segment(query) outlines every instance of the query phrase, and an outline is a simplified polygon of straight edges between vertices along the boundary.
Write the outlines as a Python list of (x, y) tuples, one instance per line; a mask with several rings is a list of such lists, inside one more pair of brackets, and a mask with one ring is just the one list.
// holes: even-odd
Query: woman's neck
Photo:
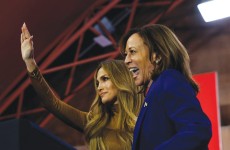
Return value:
[(154, 80), (150, 80), (147, 86), (145, 93), (145, 96), (147, 94), (150, 87), (153, 81)]

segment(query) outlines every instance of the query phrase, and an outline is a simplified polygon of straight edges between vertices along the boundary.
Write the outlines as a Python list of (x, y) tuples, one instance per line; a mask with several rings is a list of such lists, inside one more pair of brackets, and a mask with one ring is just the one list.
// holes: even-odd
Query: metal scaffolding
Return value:
[[(176, 8), (184, 0), (171, 0), (141, 1), (135, 0), (128, 2), (117, 0), (113, 0), (105, 3), (103, 0), (98, 0), (78, 18), (60, 35), (49, 45), (42, 52), (36, 59), (39, 65), (39, 67), (43, 75), (55, 76), (55, 72), (65, 71), (68, 75), (65, 76), (66, 86), (62, 88), (61, 96), (66, 103), (70, 102), (76, 93), (78, 91), (88, 84), (93, 79), (94, 71), (88, 73), (84, 73), (85, 78), (81, 81), (74, 82), (76, 73), (80, 75), (81, 71), (78, 67), (82, 65), (111, 58), (117, 58), (120, 54), (117, 42), (122, 34), (128, 31), (133, 25), (138, 9), (143, 9), (146, 7), (154, 9), (160, 7), (160, 11), (156, 11), (152, 18), (147, 23), (156, 23), (162, 16), (166, 15)], [(25, 93), (32, 88), (30, 85), (30, 80), (28, 79), (26, 70), (20, 74), (4, 92), (0, 94), (0, 120), (5, 120), (15, 118), (20, 118), (24, 116), (33, 115), (44, 111), (46, 110), (40, 107), (25, 109), (23, 101), (26, 99), (34, 99), (37, 94), (30, 95), (25, 97)], [(109, 41), (110, 41), (111, 45), (106, 47), (100, 47), (93, 40), (93, 38), (101, 35)], [(40, 126), (43, 127), (50, 121), (53, 116), (49, 113), (40, 122)], [(101, 19), (106, 17), (116, 31), (111, 31), (107, 25)], [(69, 52), (71, 53), (71, 61), (63, 55)], [(99, 48), (106, 50), (97, 51), (95, 50)]]

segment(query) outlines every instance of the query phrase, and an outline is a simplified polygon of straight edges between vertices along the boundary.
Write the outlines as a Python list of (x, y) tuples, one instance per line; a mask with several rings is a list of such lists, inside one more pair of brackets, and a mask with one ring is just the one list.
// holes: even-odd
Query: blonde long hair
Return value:
[[(108, 61), (101, 62), (98, 67), (94, 76), (95, 88), (97, 92), (97, 82), (96, 84), (97, 73), (100, 68), (103, 68), (107, 73), (115, 87), (118, 89), (117, 99), (118, 103), (118, 121), (117, 119), (118, 127), (118, 131), (117, 135), (123, 143), (118, 143), (124, 145), (125, 149), (130, 150), (133, 137), (133, 132), (137, 117), (143, 101), (143, 94), (137, 94), (139, 90), (135, 84), (132, 76), (122, 60), (106, 60)], [(109, 123), (113, 115), (112, 106), (108, 105), (102, 103), (101, 99), (96, 91), (96, 96), (91, 106), (89, 114), (87, 118), (88, 120), (87, 124), (85, 128), (85, 137), (90, 149), (101, 150), (107, 149), (104, 143), (102, 136), (102, 132), (106, 127)]]

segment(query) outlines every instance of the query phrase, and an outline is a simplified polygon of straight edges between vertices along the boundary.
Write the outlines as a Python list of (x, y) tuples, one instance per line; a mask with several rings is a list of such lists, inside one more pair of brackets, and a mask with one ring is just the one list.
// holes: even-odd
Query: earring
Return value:
[(154, 62), (156, 62), (156, 64), (158, 64), (160, 60), (158, 59)]

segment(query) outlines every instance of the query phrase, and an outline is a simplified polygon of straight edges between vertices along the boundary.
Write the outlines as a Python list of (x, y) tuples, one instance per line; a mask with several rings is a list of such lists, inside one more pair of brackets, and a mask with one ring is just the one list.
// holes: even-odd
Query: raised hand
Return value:
[(22, 30), (21, 37), (21, 49), (22, 59), (25, 61), (29, 60), (34, 59), (34, 53), (33, 40), (32, 42), (33, 36), (31, 36), (25, 23), (24, 23), (21, 29)]
[(21, 50), (22, 58), (24, 61), (26, 65), (28, 71), (31, 72), (35, 69), (36, 65), (36, 63), (34, 59), (34, 54), (33, 39), (32, 41), (33, 37), (34, 36), (31, 36), (25, 23), (24, 23), (21, 29), (22, 30), (21, 37)]

